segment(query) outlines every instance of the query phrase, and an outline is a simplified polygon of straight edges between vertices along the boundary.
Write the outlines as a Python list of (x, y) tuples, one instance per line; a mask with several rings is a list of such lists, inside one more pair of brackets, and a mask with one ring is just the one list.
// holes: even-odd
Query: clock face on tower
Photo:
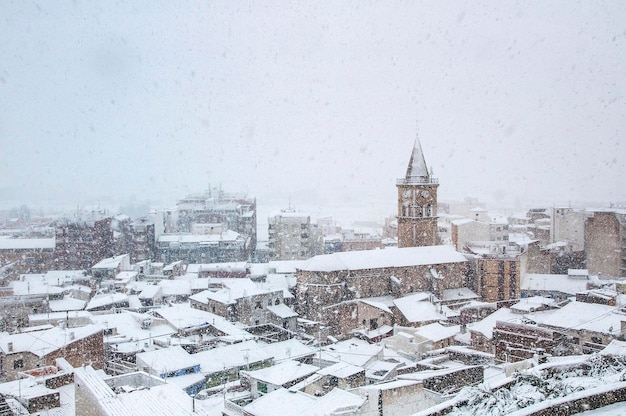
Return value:
[(422, 195), (424, 198), (428, 198), (430, 196), (430, 192), (428, 190), (424, 190), (423, 192), (422, 190)]

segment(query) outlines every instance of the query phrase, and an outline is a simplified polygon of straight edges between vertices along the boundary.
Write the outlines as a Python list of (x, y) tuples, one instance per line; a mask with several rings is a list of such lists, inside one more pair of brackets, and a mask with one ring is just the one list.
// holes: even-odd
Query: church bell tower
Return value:
[(405, 177), (397, 181), (398, 199), (398, 247), (412, 247), (437, 245), (438, 241), (437, 226), (437, 195), (438, 181), (428, 170), (419, 140), (416, 139)]

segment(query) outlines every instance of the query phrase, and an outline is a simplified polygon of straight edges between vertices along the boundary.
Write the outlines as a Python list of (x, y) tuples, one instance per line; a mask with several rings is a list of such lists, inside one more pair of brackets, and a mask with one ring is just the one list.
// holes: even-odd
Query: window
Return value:
[(261, 302), (259, 301), (257, 301), (255, 305), (255, 309), (261, 309), (262, 307)]
[(267, 384), (259, 381), (257, 383), (257, 391), (260, 393), (266, 394), (268, 390), (267, 389)]
[(280, 303), (280, 299), (276, 299), (275, 301), (275, 305), (279, 305)]
[(21, 359), (16, 359), (13, 363), (13, 369), (20, 369), (24, 367), (24, 364), (23, 359), (19, 358)]

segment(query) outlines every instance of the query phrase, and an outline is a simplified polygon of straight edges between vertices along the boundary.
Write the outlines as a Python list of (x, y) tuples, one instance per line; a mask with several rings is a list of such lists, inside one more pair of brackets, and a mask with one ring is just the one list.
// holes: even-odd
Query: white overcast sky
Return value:
[(168, 204), (189, 193), (204, 191), (210, 184), (256, 196), (259, 204), (332, 206), (336, 211), (349, 204), (384, 215), (395, 213), (396, 179), (404, 175), (415, 137), (418, 133), (428, 162), (440, 180), (439, 200), (454, 200), (473, 195), (487, 201), (545, 201), (556, 205), (572, 201), (625, 201), (626, 143), (626, 3), (622, 1), (491, 1), (487, 2), (395, 1), (220, 1), (182, 2), (0, 1), (0, 201), (79, 204), (114, 199)]

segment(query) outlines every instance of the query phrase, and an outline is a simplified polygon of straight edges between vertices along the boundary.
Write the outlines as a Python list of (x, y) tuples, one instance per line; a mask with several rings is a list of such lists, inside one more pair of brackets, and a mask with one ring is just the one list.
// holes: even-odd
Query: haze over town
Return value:
[(125, 415), (261, 416), (286, 415), (488, 416), (554, 414), (587, 416), (626, 413), (626, 206), (624, 129), (626, 125), (626, 5), (617, 1), (491, 2), (255, 2), (203, 1), (180, 4), (139, 1), (112, 3), (23, 1), (0, 4), (0, 415), (112, 416)]
[(430, 164), (441, 181), (440, 201), (475, 196), (498, 205), (566, 204), (572, 201), (591, 201), (596, 205), (626, 200), (626, 192), (617, 173), (626, 163), (626, 148), (623, 143), (626, 108), (623, 69), (626, 65), (625, 9), (621, 2), (563, 2), (541, 3), (398, 3), (327, 2), (249, 3), (214, 2), (179, 5), (132, 2), (109, 7), (73, 2), (7, 2), (0, 12), (0, 89), (0, 199), (6, 209), (26, 202), (32, 206), (125, 205), (132, 203), (166, 207), (182, 196), (216, 186), (258, 197), (260, 211), (288, 205), (339, 217), (347, 206), (356, 217), (374, 219), (394, 213), (394, 183), (406, 170), (406, 156), (418, 134)]

